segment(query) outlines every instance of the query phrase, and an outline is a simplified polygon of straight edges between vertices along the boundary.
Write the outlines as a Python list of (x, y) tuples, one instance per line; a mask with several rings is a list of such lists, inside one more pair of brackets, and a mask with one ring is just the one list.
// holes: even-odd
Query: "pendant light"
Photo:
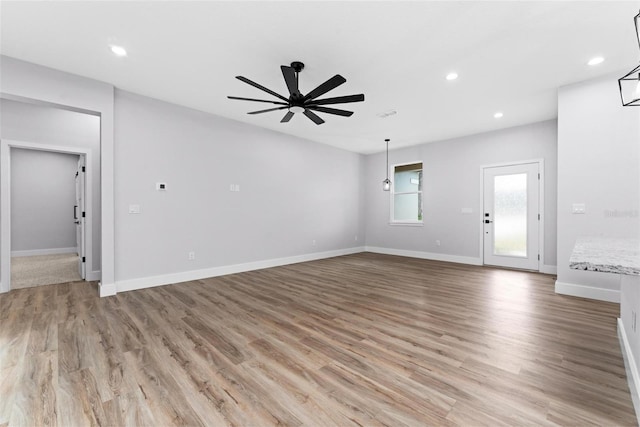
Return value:
[[(640, 64), (637, 67), (618, 80), (621, 97), (623, 106), (640, 106)], [(639, 47), (640, 47), (640, 13), (634, 18)]]
[(386, 145), (386, 178), (383, 182), (383, 191), (390, 191), (391, 186), (391, 182), (389, 179), (389, 162), (388, 157), (389, 143), (390, 139), (385, 139)]

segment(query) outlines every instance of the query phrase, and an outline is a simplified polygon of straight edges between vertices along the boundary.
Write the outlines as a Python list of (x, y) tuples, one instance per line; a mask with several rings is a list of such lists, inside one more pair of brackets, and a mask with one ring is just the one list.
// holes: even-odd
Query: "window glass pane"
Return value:
[(398, 171), (396, 167), (393, 180), (394, 188), (395, 193), (402, 192), (414, 192), (421, 191), (422, 189), (421, 181), (422, 177), (422, 171), (420, 170)]
[(422, 213), (420, 210), (421, 203), (420, 205), (421, 194), (415, 193), (411, 194), (398, 194), (394, 195), (394, 221), (416, 221), (422, 219)]
[(494, 177), (494, 255), (500, 255), (527, 257), (527, 176), (525, 172), (521, 174), (504, 175)]

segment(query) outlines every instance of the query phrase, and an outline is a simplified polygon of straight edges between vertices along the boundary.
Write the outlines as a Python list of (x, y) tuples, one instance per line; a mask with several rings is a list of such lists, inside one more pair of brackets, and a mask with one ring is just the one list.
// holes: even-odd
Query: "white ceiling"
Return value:
[[(631, 70), (640, 56), (632, 20), (640, 8), (639, 1), (539, 2), (438, 1), (428, 2), (373, 1), (217, 2), (154, 1), (148, 2), (0, 2), (1, 54), (111, 83), (119, 88), (360, 153), (384, 151), (384, 138), (391, 138), (391, 148), (418, 144), (549, 119), (557, 116), (557, 87), (610, 73)], [(300, 88), (304, 94), (338, 72), (348, 80), (325, 97), (364, 93), (367, 100), (362, 103), (335, 105), (355, 112), (351, 119), (319, 113), (327, 122), (319, 127), (299, 113), (289, 123), (281, 124), (282, 111), (250, 116), (246, 112), (269, 108), (269, 104), (228, 100), (227, 95), (267, 99), (271, 96), (233, 78), (240, 74), (284, 95), (287, 91), (279, 66), (298, 59), (307, 65), (300, 77)], [(120, 44), (128, 50), (127, 58), (114, 57), (107, 45)], [(605, 57), (605, 62), (592, 68), (586, 62), (598, 54)], [(445, 75), (454, 70), (461, 76), (455, 81), (445, 81)], [(398, 114), (382, 119), (377, 114), (394, 109)], [(504, 111), (503, 119), (493, 117), (495, 111)]]

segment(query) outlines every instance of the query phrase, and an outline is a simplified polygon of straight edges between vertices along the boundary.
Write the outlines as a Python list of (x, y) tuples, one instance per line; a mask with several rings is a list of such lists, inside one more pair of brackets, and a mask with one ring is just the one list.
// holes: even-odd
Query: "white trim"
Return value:
[[(84, 156), (86, 164), (91, 165), (91, 150), (83, 147), (69, 147), (5, 139), (0, 141), (0, 259), (0, 293), (7, 292), (11, 289), (10, 283), (11, 273), (11, 176), (10, 170), (11, 160), (11, 148), (16, 148)], [(87, 173), (85, 179), (86, 220), (85, 225), (86, 257), (89, 262), (87, 266), (92, 267), (93, 253), (93, 216), (92, 173)]]
[(61, 248), (39, 249), (31, 250), (11, 251), (11, 257), (27, 257), (32, 256), (51, 255), (73, 253), (77, 253), (77, 247), (70, 247), (66, 248)]
[[(521, 165), (526, 164), (537, 163), (540, 176), (538, 194), (538, 208), (540, 216), (538, 227), (538, 250), (540, 257), (538, 264), (538, 271), (544, 273), (545, 267), (549, 267), (544, 264), (545, 258), (544, 244), (545, 228), (545, 207), (544, 203), (545, 199), (544, 194), (545, 175), (544, 162), (543, 158), (527, 160), (481, 165), (480, 168), (480, 218), (481, 224), (484, 218), (484, 169), (489, 168)], [(484, 228), (482, 224), (479, 228), (479, 249), (481, 265), (484, 265)], [(557, 274), (556, 272), (547, 274)]]
[(416, 251), (399, 249), (365, 246), (365, 251), (368, 252), (383, 254), (400, 256), (423, 259), (456, 263), (474, 265), (482, 265), (480, 258), (437, 253), (432, 253), (420, 251)]
[(539, 273), (540, 272), (541, 273), (548, 274), (557, 275), (557, 266), (555, 265), (540, 265)]
[(115, 283), (107, 284), (100, 283), (99, 286), (99, 296), (102, 297), (114, 296), (117, 292), (117, 288)]
[(621, 318), (617, 318), (618, 331), (618, 335), (625, 364), (625, 368), (627, 380), (638, 423), (640, 424), (640, 377), (630, 344), (627, 338), (627, 335)]
[(620, 291), (616, 290), (606, 289), (582, 285), (568, 283), (556, 281), (555, 284), (555, 293), (560, 294), (605, 301), (610, 302), (620, 303)]
[(346, 255), (363, 252), (365, 247), (354, 247), (352, 248), (342, 249), (274, 259), (270, 259), (246, 263), (202, 269), (134, 279), (116, 281), (115, 289), (104, 286), (100, 286), (100, 297), (104, 296), (115, 295), (115, 293), (171, 284), (196, 280), (274, 267), (310, 261)]

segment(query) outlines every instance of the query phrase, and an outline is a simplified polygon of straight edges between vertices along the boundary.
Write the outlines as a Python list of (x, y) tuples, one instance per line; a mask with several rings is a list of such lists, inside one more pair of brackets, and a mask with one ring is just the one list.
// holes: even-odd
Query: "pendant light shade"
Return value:
[[(640, 106), (640, 64), (637, 67), (618, 80), (621, 97), (623, 106)], [(639, 48), (640, 48), (640, 12), (634, 19)]]
[(385, 139), (386, 145), (386, 178), (383, 182), (383, 191), (390, 191), (391, 185), (392, 184), (389, 178), (389, 170), (388, 151), (389, 143), (390, 139)]

